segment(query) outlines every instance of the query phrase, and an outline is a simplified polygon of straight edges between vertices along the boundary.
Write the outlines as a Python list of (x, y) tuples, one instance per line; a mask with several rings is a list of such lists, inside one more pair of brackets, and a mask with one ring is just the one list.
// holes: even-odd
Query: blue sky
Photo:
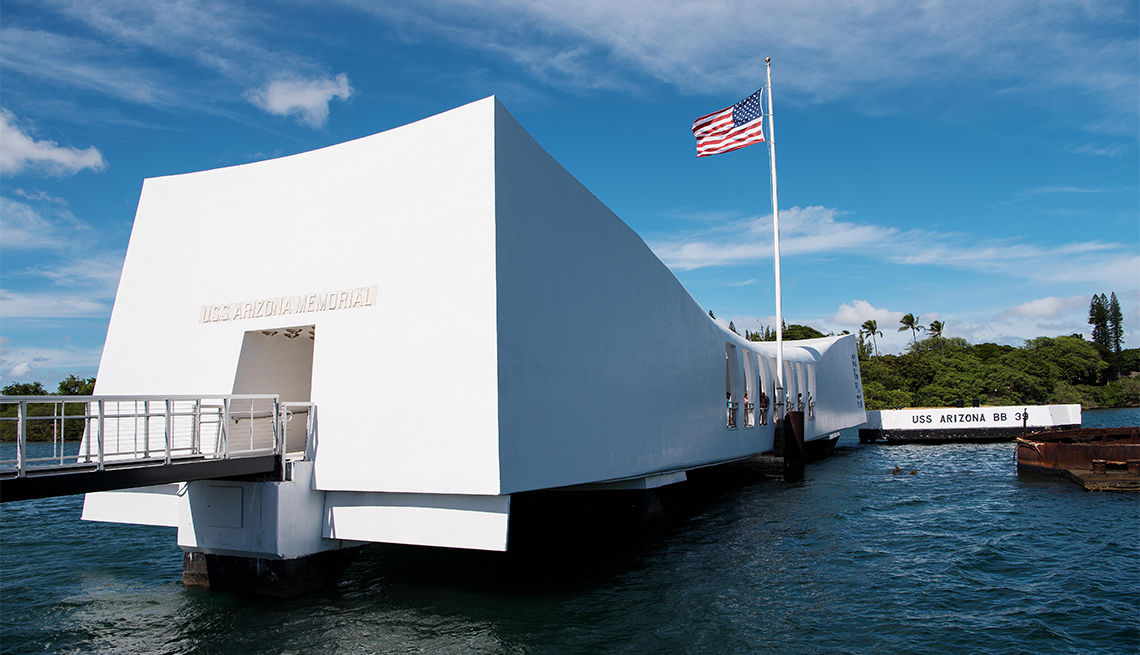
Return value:
[[(143, 179), (292, 154), (383, 131), (495, 94), (540, 144), (646, 240), (704, 307), (746, 329), (772, 323), (771, 212), (766, 149), (761, 145), (697, 160), (690, 128), (694, 118), (741, 100), (763, 84), (763, 57), (773, 59), (786, 321), (838, 332), (877, 319), (884, 352), (900, 352), (910, 335), (894, 331), (904, 312), (947, 323), (946, 335), (1018, 345), (1027, 338), (1084, 332), (1090, 295), (1116, 292), (1125, 311), (1126, 347), (1140, 346), (1140, 22), (1133, 1), (733, 2), (489, 0), (228, 2), (201, 0), (0, 0), (0, 382), (39, 380), (51, 387), (69, 373), (94, 376)], [(423, 322), (448, 331), (462, 322), (443, 307)]]

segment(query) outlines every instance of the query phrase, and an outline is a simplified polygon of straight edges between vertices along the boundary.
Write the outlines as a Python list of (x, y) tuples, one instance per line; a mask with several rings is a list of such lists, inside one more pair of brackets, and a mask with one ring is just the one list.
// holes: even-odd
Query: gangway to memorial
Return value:
[(4, 502), (211, 479), (254, 479), (267, 481), (284, 480), (286, 455), (303, 456), (315, 425), (315, 406), (311, 403), (282, 403), (277, 395), (231, 395), (197, 396), (0, 396), (0, 502)]

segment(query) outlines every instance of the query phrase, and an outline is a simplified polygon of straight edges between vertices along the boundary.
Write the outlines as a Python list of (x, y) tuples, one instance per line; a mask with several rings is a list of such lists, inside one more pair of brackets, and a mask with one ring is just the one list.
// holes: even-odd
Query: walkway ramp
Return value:
[[(121, 489), (192, 480), (232, 478), (282, 480), (286, 452), (304, 451), (314, 411), (310, 403), (282, 403), (276, 395), (228, 395), (224, 396), (46, 396), (0, 397), (0, 502)], [(291, 434), (286, 428), (296, 413), (308, 415)]]

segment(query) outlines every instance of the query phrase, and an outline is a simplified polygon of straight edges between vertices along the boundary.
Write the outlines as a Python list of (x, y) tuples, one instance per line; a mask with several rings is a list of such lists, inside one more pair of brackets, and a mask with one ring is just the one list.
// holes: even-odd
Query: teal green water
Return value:
[[(1017, 476), (1011, 444), (912, 446), (860, 445), (853, 434), (844, 436), (834, 457), (808, 467), (803, 484), (761, 478), (721, 494), (687, 517), (608, 546), (608, 535), (596, 535), (599, 546), (522, 561), (498, 554), (375, 545), (366, 550), (334, 589), (281, 603), (181, 587), (181, 556), (173, 529), (80, 522), (80, 497), (0, 505), (0, 648), (6, 653), (757, 653), (1139, 653), (1140, 649), (1140, 497), (1086, 492), (1075, 484)], [(1140, 410), (1085, 411), (1084, 425), (1137, 425)], [(895, 466), (918, 470), (915, 476), (891, 474)]]

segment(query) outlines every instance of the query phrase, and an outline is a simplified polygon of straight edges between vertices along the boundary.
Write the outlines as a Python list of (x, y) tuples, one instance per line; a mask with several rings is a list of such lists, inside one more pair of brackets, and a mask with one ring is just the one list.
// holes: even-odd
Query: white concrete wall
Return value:
[[(726, 341), (737, 346), (735, 360), (741, 374), (735, 382), (734, 399), (743, 401), (742, 349), (774, 355), (774, 345), (754, 344), (717, 326), (637, 235), (557, 163), (500, 107), (496, 119), (497, 143), (496, 171), (500, 460), (503, 493), (623, 478), (729, 460), (771, 449), (772, 427), (745, 428), (742, 410), (735, 430), (726, 427), (725, 368)], [(815, 364), (830, 344), (839, 342), (830, 368), (852, 367), (845, 351), (854, 352), (854, 337), (814, 341), (814, 350), (787, 346), (787, 359)], [(836, 395), (823, 406), (844, 409), (842, 415), (818, 425), (849, 427), (864, 422), (853, 391), (843, 400)], [(850, 370), (839, 371), (852, 390)]]
[(814, 396), (816, 404), (814, 420), (805, 420), (805, 441), (863, 424), (866, 418), (856, 347), (856, 338), (853, 334), (845, 336), (784, 342), (787, 351), (803, 353), (792, 357), (806, 357), (805, 362), (815, 360), (814, 372), (816, 389)]
[[(320, 536), (497, 549), (505, 545), (510, 492), (660, 475), (771, 450), (772, 425), (726, 427), (725, 344), (735, 345), (733, 396), (743, 403), (745, 351), (774, 358), (774, 343), (749, 343), (711, 320), (641, 239), (537, 145), (492, 97), (405, 127), (329, 148), (266, 162), (145, 181), (98, 377), (98, 394), (219, 394), (248, 389), (304, 396), (292, 364), (237, 372), (244, 342), (250, 363), (268, 352), (257, 333), (313, 324), (311, 398), (320, 411), (312, 478), (282, 486), (263, 483), (192, 483), (178, 518), (181, 546), (210, 552), (300, 554), (327, 547)], [(852, 373), (853, 336), (787, 344), (786, 361), (815, 365), (818, 384), (816, 431), (820, 433), (862, 423), (861, 391)], [(299, 296), (304, 307), (258, 315), (259, 300)], [(327, 292), (347, 289), (348, 307), (317, 309)], [(324, 521), (313, 532), (314, 511)]]
[[(96, 394), (225, 394), (232, 391), (245, 332), (316, 324), (311, 399), (320, 406), (321, 433), (315, 478), (321, 489), (497, 494), (498, 487), (494, 186), (494, 99), (487, 99), (398, 129), (312, 152), (246, 165), (145, 181), (98, 375)], [(376, 286), (376, 296), (368, 306), (206, 323), (200, 321), (203, 306)], [(441, 340), (432, 323), (461, 326), (461, 341)]]

